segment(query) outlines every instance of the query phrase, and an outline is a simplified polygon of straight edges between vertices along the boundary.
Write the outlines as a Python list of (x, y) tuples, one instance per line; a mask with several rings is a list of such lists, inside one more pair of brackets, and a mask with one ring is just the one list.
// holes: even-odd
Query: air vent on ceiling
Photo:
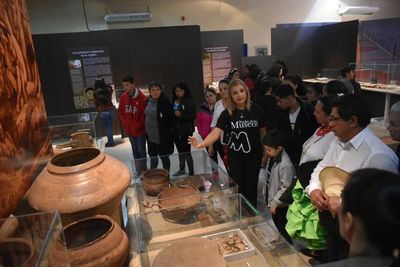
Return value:
[(379, 11), (380, 8), (376, 6), (342, 6), (344, 7), (339, 7), (338, 14), (341, 15), (371, 15), (378, 11)]
[(151, 13), (149, 12), (138, 12), (136, 13), (129, 13), (111, 14), (107, 14), (104, 16), (104, 20), (108, 23), (128, 22), (141, 22), (150, 21), (151, 19)]

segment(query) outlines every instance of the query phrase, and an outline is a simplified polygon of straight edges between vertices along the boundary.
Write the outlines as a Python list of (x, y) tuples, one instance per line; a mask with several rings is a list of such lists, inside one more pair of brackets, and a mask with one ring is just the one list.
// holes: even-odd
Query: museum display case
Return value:
[[(158, 200), (157, 204), (129, 218), (136, 225), (137, 245), (142, 266), (159, 266), (164, 262), (163, 258), (169, 258), (172, 252), (175, 256), (171, 258), (176, 261), (180, 259), (185, 262), (186, 266), (194, 266), (201, 252), (198, 248), (199, 238), (204, 238), (213, 241), (215, 246), (205, 254), (201, 254), (200, 258), (217, 252), (225, 259), (225, 265), (217, 266), (309, 266), (299, 255), (294, 248), (281, 238), (274, 227), (240, 194), (226, 194), (222, 191), (204, 193), (200, 195), (190, 195), (177, 197), (173, 202), (176, 206), (174, 211), (172, 204), (166, 207), (162, 206), (162, 199)], [(183, 218), (182, 206), (191, 210)], [(179, 217), (171, 218), (171, 212), (179, 211)], [(180, 247), (184, 243), (183, 249), (172, 249), (176, 246)], [(177, 261), (170, 266), (181, 266)]]
[(224, 169), (211, 159), (205, 151), (199, 150), (190, 152), (194, 163), (194, 174), (190, 176), (186, 170), (185, 174), (178, 176), (173, 176), (179, 169), (179, 154), (173, 154), (168, 157), (171, 163), (170, 171), (162, 170), (162, 162), (156, 157), (151, 157), (144, 159), (131, 161), (131, 165), (134, 175), (139, 168), (148, 168), (153, 165), (157, 168), (145, 170), (133, 181), (135, 188), (140, 210), (144, 211), (146, 207), (151, 206), (161, 198), (167, 199), (169, 195), (174, 195), (175, 193), (164, 192), (160, 195), (164, 187), (187, 188), (186, 192), (194, 195), (209, 192), (222, 191), (226, 194), (231, 194), (238, 193), (238, 186), (229, 176)]
[(392, 64), (378, 63), (373, 62), (369, 63), (351, 63), (350, 66), (353, 66), (355, 70), (355, 77), (356, 81), (360, 82), (361, 86), (366, 88), (385, 89), (389, 89), (400, 90), (400, 64)]
[[(205, 241), (208, 255), (215, 255), (214, 259), (223, 266), (291, 266), (308, 266), (294, 249), (282, 239), (273, 225), (264, 215), (259, 213), (242, 195), (238, 194), (238, 187), (229, 177), (223, 169), (218, 166), (202, 151), (191, 152), (194, 162), (194, 175), (173, 176), (159, 166), (155, 171), (151, 170), (144, 172), (142, 176), (161, 177), (162, 186), (159, 192), (148, 195), (139, 181), (133, 186), (128, 187), (130, 176), (126, 167), (110, 159), (96, 148), (80, 148), (54, 156), (36, 182), (53, 184), (68, 176), (71, 182), (64, 185), (69, 190), (59, 191), (46, 186), (39, 195), (36, 184), (28, 195), (28, 202), (37, 208), (33, 198), (42, 196), (49, 203), (73, 203), (77, 192), (84, 192), (85, 186), (78, 187), (74, 180), (87, 181), (81, 185), (91, 185), (91, 176), (106, 171), (115, 175), (109, 177), (117, 186), (119, 177), (124, 177), (125, 193), (128, 205), (128, 224), (125, 231), (121, 230), (120, 222), (102, 211), (96, 206), (93, 212), (80, 216), (76, 216), (69, 210), (59, 207), (64, 222), (62, 226), (59, 212), (50, 213), (46, 212), (7, 219), (7, 223), (1, 223), (0, 236), (1, 246), (9, 246), (1, 251), (5, 261), (15, 260), (17, 253), (23, 253), (18, 259), (28, 261), (36, 261), (40, 263), (32, 266), (67, 266), (76, 262), (94, 262), (104, 256), (107, 261), (124, 262), (128, 259), (137, 261), (132, 266), (164, 266), (170, 254), (183, 246), (188, 254), (197, 255)], [(177, 170), (179, 163), (179, 154), (170, 155), (172, 171)], [(65, 200), (61, 201), (48, 197), (51, 190), (57, 196), (64, 196)], [(102, 180), (101, 187), (111, 189), (110, 184)], [(84, 210), (87, 206), (71, 205)], [(8, 262), (3, 266), (19, 266)], [(119, 207), (110, 208), (119, 214)], [(101, 197), (97, 196), (97, 202), (99, 206)], [(72, 215), (71, 219), (66, 219), (66, 215)], [(190, 267), (191, 257), (187, 258)], [(72, 212), (81, 212), (75, 208)], [(45, 173), (52, 171), (51, 175)], [(118, 204), (120, 199), (118, 192)], [(149, 157), (146, 162), (151, 161)], [(168, 183), (164, 184), (166, 178)]]
[(101, 137), (101, 135), (97, 133), (100, 124), (97, 112), (91, 112), (87, 113), (83, 113), (58, 116), (48, 116), (48, 126), (50, 131), (54, 153), (58, 154), (62, 152), (67, 151), (73, 148), (88, 147), (95, 147), (103, 151), (104, 149), (104, 141)]
[[(59, 238), (64, 238), (60, 217), (57, 211), (44, 212), (29, 214), (15, 217), (11, 216), (0, 220), (0, 265), (5, 267), (26, 266), (36, 266), (43, 267), (52, 266), (49, 262), (49, 254), (50, 248), (56, 239), (56, 233)], [(66, 250), (62, 248), (59, 252), (59, 262), (58, 267), (69, 266), (69, 258)]]

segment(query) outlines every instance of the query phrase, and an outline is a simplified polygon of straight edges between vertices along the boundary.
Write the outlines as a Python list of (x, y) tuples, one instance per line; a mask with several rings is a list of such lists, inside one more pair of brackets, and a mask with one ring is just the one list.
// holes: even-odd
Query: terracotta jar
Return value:
[(164, 218), (170, 221), (182, 221), (190, 219), (194, 215), (195, 211), (199, 204), (201, 198), (199, 192), (195, 187), (191, 186), (185, 187), (165, 187), (158, 196), (158, 201), (160, 208), (162, 214)]
[(28, 193), (28, 200), (30, 205), (37, 210), (44, 211), (54, 209), (59, 210), (64, 225), (82, 218), (99, 214), (108, 215), (121, 225), (122, 216), (121, 207), (121, 200), (124, 193), (130, 183), (130, 174), (128, 168), (121, 162), (103, 153), (99, 150), (95, 148), (82, 148), (71, 150), (54, 156), (33, 183)]
[(163, 169), (151, 169), (144, 172), (144, 178), (143, 176), (142, 186), (146, 193), (151, 196), (155, 196), (159, 194), (162, 190), (164, 187), (168, 185), (170, 180), (169, 177), (169, 173), (167, 170)]
[(49, 266), (61, 266), (65, 261), (65, 251), (67, 248), (69, 260), (72, 266), (76, 266), (117, 267), (123, 266), (127, 259), (129, 250), (129, 242), (126, 234), (117, 223), (109, 217), (104, 215), (99, 215), (90, 217), (77, 221), (65, 226), (62, 231), (58, 232), (52, 245), (49, 251)]
[(29, 241), (23, 238), (8, 238), (6, 239), (0, 240), (0, 266), (9, 267), (28, 267), (35, 266), (36, 256), (35, 250), (33, 244)]

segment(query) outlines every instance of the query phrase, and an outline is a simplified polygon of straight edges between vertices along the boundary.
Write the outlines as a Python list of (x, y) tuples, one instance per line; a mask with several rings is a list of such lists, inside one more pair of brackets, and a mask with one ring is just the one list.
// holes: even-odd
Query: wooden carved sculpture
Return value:
[(16, 207), (30, 186), (35, 176), (51, 154), (51, 143), (42, 93), (29, 22), (25, 0), (8, 0), (0, 2), (0, 218), (8, 216)]

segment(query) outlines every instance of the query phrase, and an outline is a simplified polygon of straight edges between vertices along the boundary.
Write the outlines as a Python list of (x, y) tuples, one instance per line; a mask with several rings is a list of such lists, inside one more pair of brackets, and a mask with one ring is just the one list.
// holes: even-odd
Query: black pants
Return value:
[(272, 215), (273, 222), (283, 238), (289, 243), (292, 244), (292, 240), (285, 228), (287, 221), (286, 215), (288, 210), (288, 207), (278, 207), (276, 210), (276, 211), (275, 215)]
[(190, 153), (191, 149), (191, 145), (189, 143), (188, 145), (188, 140), (189, 136), (181, 136), (175, 133), (174, 138), (174, 142), (176, 146), (179, 153), (179, 169), (181, 170), (185, 170), (185, 162), (186, 160), (188, 167), (190, 176), (194, 174), (194, 168), (193, 159)]
[(245, 198), (249, 200), (251, 204), (255, 207), (257, 207), (257, 195), (258, 179), (261, 161), (261, 156), (247, 157), (243, 157), (232, 155), (230, 153), (228, 162), (231, 178), (237, 183), (239, 187), (239, 193), (243, 194)]
[(167, 170), (168, 171), (170, 171), (170, 162), (169, 155), (165, 155), (161, 154), (160, 147), (160, 145), (158, 144), (153, 143), (149, 141), (148, 142), (148, 153), (151, 158), (150, 167), (152, 169), (157, 168), (158, 164), (158, 158), (159, 156), (162, 162), (163, 168)]
[(349, 254), (349, 246), (346, 241), (342, 238), (340, 234), (339, 223), (337, 217), (333, 220), (331, 213), (328, 211), (319, 212), (319, 220), (321, 225), (323, 226), (327, 233), (326, 239), (327, 243), (328, 259), (329, 262), (336, 261), (343, 259), (348, 258)]
[[(216, 166), (212, 166), (213, 170), (217, 170), (218, 162), (218, 154), (220, 155), (221, 159), (224, 159), (225, 154), (221, 143), (220, 140), (217, 140), (213, 145), (214, 152), (212, 156), (209, 157), (216, 163)], [(225, 162), (223, 160), (224, 164), (225, 166)], [(227, 167), (226, 165), (225, 167)], [(208, 153), (208, 150), (207, 151)]]

